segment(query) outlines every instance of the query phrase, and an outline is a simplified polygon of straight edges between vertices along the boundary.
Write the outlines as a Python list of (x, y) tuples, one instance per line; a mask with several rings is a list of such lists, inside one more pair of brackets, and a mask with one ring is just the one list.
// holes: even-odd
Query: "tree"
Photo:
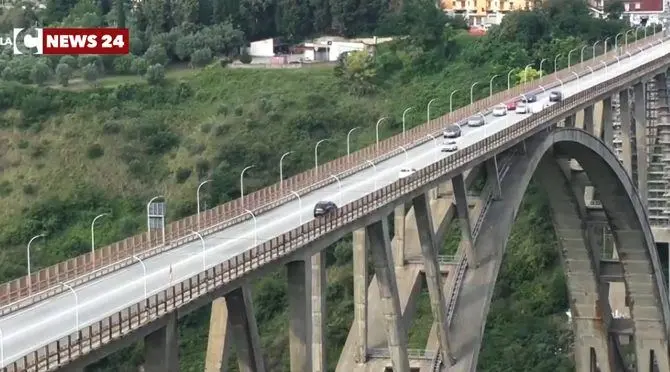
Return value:
[(538, 70), (533, 69), (535, 68), (529, 67), (531, 68), (525, 68), (521, 70), (516, 74), (519, 81), (519, 83), (525, 83), (534, 80), (539, 77), (540, 74)]
[(147, 50), (144, 55), (144, 57), (150, 65), (160, 64), (163, 65), (167, 64), (168, 60), (168, 56), (165, 47), (161, 45), (151, 45)]
[(124, 56), (119, 56), (114, 59), (112, 63), (113, 65), (114, 72), (118, 74), (128, 74), (132, 72), (132, 68), (133, 56), (131, 55), (122, 55)]
[(93, 85), (95, 85), (97, 80), (99, 77), (99, 71), (95, 64), (92, 63), (87, 65), (82, 68), (82, 72), (84, 79), (88, 82)]
[(619, 20), (624, 12), (625, 8), (623, 2), (620, 0), (612, 0), (606, 2), (604, 7), (604, 11), (607, 15), (607, 19), (614, 20)]
[(192, 62), (194, 66), (201, 67), (206, 65), (211, 61), (212, 57), (212, 53), (210, 49), (208, 48), (201, 48), (203, 49), (196, 50), (191, 56), (191, 62)]
[(146, 72), (149, 66), (148, 62), (145, 58), (141, 57), (133, 57), (131, 64), (131, 72), (138, 75), (144, 75)]
[(39, 62), (35, 64), (31, 70), (30, 75), (31, 80), (36, 84), (40, 86), (44, 84), (51, 76), (51, 70), (49, 66), (44, 63)]
[(148, 68), (145, 76), (148, 83), (152, 85), (156, 85), (162, 83), (165, 79), (165, 70), (163, 66), (159, 64), (154, 64)]
[(339, 77), (342, 83), (347, 86), (352, 94), (362, 95), (370, 93), (376, 89), (374, 85), (377, 73), (373, 58), (365, 51), (354, 51), (347, 54), (343, 54), (338, 61), (338, 64), (335, 70), (335, 74)]
[(72, 69), (76, 69), (78, 66), (79, 68), (77, 59), (73, 56), (69, 55), (67, 55), (60, 58), (59, 64), (63, 64), (62, 63), (69, 65), (69, 67)]
[(67, 87), (72, 74), (72, 69), (69, 64), (63, 63), (59, 63), (56, 68), (55, 73), (57, 81), (64, 87)]

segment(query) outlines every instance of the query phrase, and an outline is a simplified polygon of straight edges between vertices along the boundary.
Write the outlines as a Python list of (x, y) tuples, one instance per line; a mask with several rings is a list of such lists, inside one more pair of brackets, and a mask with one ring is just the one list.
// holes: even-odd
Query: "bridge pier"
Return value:
[(214, 300), (211, 305), (210, 326), (209, 325), (208, 341), (205, 364), (205, 372), (219, 372), (224, 370), (226, 365), (229, 354), (231, 340), (228, 329), (229, 325), (228, 318), (228, 311), (225, 297), (221, 297)]
[(398, 289), (392, 262), (390, 262), (390, 241), (388, 223), (386, 218), (385, 218), (366, 227), (366, 231), (370, 240), (370, 244), (376, 277), (378, 282), (382, 308), (384, 316), (389, 352), (394, 372), (409, 372), (409, 361), (407, 351), (407, 337), (402, 317)]
[(226, 295), (226, 303), (228, 310), (230, 326), (238, 360), (238, 364), (240, 372), (264, 372), (264, 367), (260, 344), (260, 339), (254, 315), (250, 289), (245, 285), (234, 290)]
[(290, 262), (286, 265), (288, 282), (289, 332), (290, 354), (290, 368), (291, 372), (310, 372), (312, 367), (311, 358), (311, 328), (312, 322), (311, 317), (311, 275), (309, 275), (309, 267), (304, 260)]
[(144, 372), (179, 372), (179, 345), (177, 313), (174, 312), (168, 315), (167, 324), (163, 327), (146, 336), (144, 340)]
[(436, 332), (442, 355), (442, 360), (450, 366), (453, 362), (448, 332), (449, 326), (445, 306), (446, 300), (442, 291), (442, 277), (437, 259), (437, 254), (439, 247), (438, 242), (436, 242), (432, 218), (426, 196), (422, 194), (413, 199), (413, 203), (417, 224), (420, 243), (424, 264), (425, 279), (428, 287), (431, 305), (435, 326)]
[(565, 119), (565, 127), (571, 128), (575, 127), (576, 123), (576, 115), (574, 114), (569, 114)]
[(367, 359), (368, 345), (367, 347), (368, 331), (368, 319), (367, 315), (368, 307), (368, 264), (367, 249), (369, 245), (366, 229), (358, 229), (353, 232), (353, 264), (354, 286), (354, 326), (356, 331), (354, 353), (354, 360), (358, 363), (365, 363)]
[(468, 261), (468, 265), (473, 268), (477, 266), (477, 261), (476, 252), (474, 252), (474, 244), (468, 210), (468, 205), (465, 185), (463, 175), (460, 174), (452, 178), (452, 184), (457, 212), (460, 224), (462, 237), (465, 248), (465, 253)]
[(636, 146), (636, 168), (638, 192), (644, 206), (647, 207), (648, 203), (648, 189), (647, 174), (648, 170), (647, 151), (647, 132), (645, 83), (638, 83), (633, 86), (634, 94), (634, 111)]
[(500, 199), (501, 195), (501, 191), (500, 178), (498, 170), (497, 154), (491, 158), (486, 160), (485, 165), (486, 169), (487, 181), (492, 184), (492, 195), (494, 200)]
[(602, 137), (603, 140), (608, 147), (613, 148), (613, 127), (612, 104), (612, 97), (608, 96), (603, 100), (602, 105), (602, 112), (601, 121), (603, 126)]
[(394, 239), (392, 243), (392, 259), (393, 263), (396, 268), (403, 266), (405, 261), (404, 253), (405, 247), (405, 238), (404, 240), (406, 221), (406, 206), (403, 204), (396, 206), (394, 213)]
[(594, 132), (594, 106), (587, 106), (583, 111), (583, 129), (589, 133), (593, 134)]
[(326, 332), (325, 319), (327, 313), (326, 308), (326, 292), (327, 286), (326, 265), (326, 251), (324, 250), (313, 255), (311, 259), (312, 269), (312, 328), (312, 360), (314, 372), (326, 372), (326, 343), (325, 336)]
[(623, 166), (626, 172), (631, 178), (633, 177), (632, 170), (631, 128), (631, 117), (629, 95), (629, 89), (625, 89), (619, 92), (620, 121), (621, 121), (622, 160)]

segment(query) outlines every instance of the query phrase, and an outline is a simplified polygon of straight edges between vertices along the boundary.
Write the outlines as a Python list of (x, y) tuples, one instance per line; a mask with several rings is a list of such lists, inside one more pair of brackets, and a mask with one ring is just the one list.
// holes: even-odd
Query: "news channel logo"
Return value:
[(16, 55), (20, 55), (24, 54), (29, 55), (38, 55), (43, 53), (42, 41), (43, 39), (43, 32), (42, 28), (13, 28), (13, 53)]

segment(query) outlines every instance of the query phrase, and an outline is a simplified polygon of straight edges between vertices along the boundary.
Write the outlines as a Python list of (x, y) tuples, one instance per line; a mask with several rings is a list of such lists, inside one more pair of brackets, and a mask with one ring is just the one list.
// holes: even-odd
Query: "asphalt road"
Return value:
[[(259, 243), (281, 234), (312, 218), (314, 204), (320, 200), (330, 200), (339, 205), (344, 205), (397, 180), (400, 168), (413, 168), (420, 169), (451, 154), (441, 152), (440, 146), (443, 141), (440, 137), (437, 144), (431, 141), (390, 159), (341, 180), (341, 188), (335, 183), (303, 196), (300, 204), (296, 201), (289, 202), (257, 217), (257, 229), (252, 219), (206, 237), (206, 249), (204, 261), (200, 241), (193, 242), (143, 261), (144, 266), (139, 263), (74, 288), (76, 293), (66, 292), (1, 318), (2, 346), (5, 365), (44, 345), (51, 343), (145, 298), (145, 284), (149, 296), (202, 271), (204, 263), (209, 268), (254, 246), (255, 232)], [(607, 72), (599, 70), (594, 76), (587, 75), (578, 81), (565, 85), (562, 90), (566, 98), (611, 77), (624, 74), (630, 69), (670, 53), (669, 45), (663, 44), (608, 68)], [(486, 125), (476, 128), (463, 127), (463, 135), (457, 140), (460, 150), (521, 120), (528, 116), (510, 113), (503, 117), (486, 116)], [(549, 92), (537, 94), (539, 107), (548, 101)]]

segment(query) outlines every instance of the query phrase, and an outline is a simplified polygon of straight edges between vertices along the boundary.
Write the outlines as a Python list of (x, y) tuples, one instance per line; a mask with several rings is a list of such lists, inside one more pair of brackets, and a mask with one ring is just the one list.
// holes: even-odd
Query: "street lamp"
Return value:
[(508, 90), (511, 89), (511, 75), (514, 71), (516, 69), (512, 69), (508, 72), (507, 77), (507, 88)]
[(542, 78), (543, 74), (543, 69), (542, 67), (544, 62), (548, 60), (545, 58), (543, 58), (540, 62), (539, 69), (540, 79)]
[(400, 145), (402, 146), (397, 146), (404, 151), (405, 156), (405, 160), (404, 164), (405, 163), (407, 162), (409, 158), (408, 159), (408, 154), (407, 150), (404, 146)]
[(27, 262), (28, 280), (28, 284), (29, 292), (33, 291), (32, 290), (31, 266), (31, 258), (30, 249), (32, 242), (38, 238), (47, 236), (45, 235), (47, 234), (39, 234), (39, 235), (32, 237), (29, 241), (27, 247)]
[(618, 38), (619, 36), (623, 36), (625, 34), (621, 33), (618, 33), (615, 37), (615, 51), (617, 55), (619, 54), (618, 49)]
[(328, 138), (320, 140), (315, 144), (314, 150), (315, 170), (315, 172), (318, 178), (318, 148), (320, 144), (326, 141), (330, 141), (329, 140)]
[(583, 65), (584, 59), (584, 52), (585, 48), (589, 47), (588, 45), (584, 45), (581, 49), (580, 54), (580, 63), (582, 63)]
[(592, 47), (593, 50), (592, 59), (595, 60), (596, 54), (596, 47), (597, 45), (600, 41), (601, 40), (597, 40), (597, 42), (596, 40)]
[(476, 82), (472, 84), (470, 90), (470, 103), (472, 106), (474, 99), (474, 87), (480, 82)]
[(531, 66), (532, 68), (532, 64), (528, 64), (524, 69), (524, 83), (526, 83), (527, 84), (529, 80), (528, 75), (528, 70)]
[(290, 190), (290, 194), (291, 193), (298, 199), (299, 207), (299, 222), (301, 226), (303, 224), (302, 213), (302, 201), (300, 195), (296, 192), (292, 190)]
[(342, 204), (342, 199), (341, 186), (341, 182), (339, 178), (335, 175), (332, 175), (332, 174), (328, 177), (334, 178), (336, 181), (338, 185), (338, 196), (340, 207)]
[(405, 109), (402, 116), (402, 123), (403, 137), (405, 136), (406, 128), (406, 115), (409, 111), (413, 109), (413, 107), (409, 107)]
[(561, 53), (560, 53), (556, 55), (554, 59), (554, 74), (556, 74), (557, 70), (557, 62), (560, 57), (561, 57)]
[(571, 53), (575, 51), (577, 51), (578, 48), (576, 48), (574, 49), (569, 51), (568, 56), (568, 69), (571, 70)]
[(453, 96), (457, 91), (458, 93), (459, 89), (455, 89), (457, 90), (452, 91), (450, 95), (449, 102), (449, 112), (451, 113), (453, 110)]
[(379, 127), (383, 120), (388, 119), (387, 117), (381, 117), (377, 122), (375, 127), (376, 135), (376, 144), (380, 143), (379, 142)]
[(280, 157), (279, 166), (279, 172), (280, 178), (279, 182), (280, 186), (280, 193), (283, 189), (283, 161), (285, 157), (292, 153), (293, 153), (293, 151), (289, 151), (285, 153)]
[(489, 95), (491, 98), (493, 91), (493, 82), (496, 77), (499, 77), (499, 75), (495, 75), (490, 79), (489, 86)]
[(72, 286), (66, 283), (60, 282), (60, 284), (68, 289), (73, 293), (75, 300), (75, 330), (79, 330), (79, 304), (78, 295)]
[(254, 242), (253, 246), (257, 246), (258, 245), (257, 228), (257, 220), (255, 214), (251, 211), (247, 209), (245, 209), (245, 213), (246, 213), (250, 214), (253, 220), (254, 228)]
[(347, 134), (346, 145), (347, 151), (347, 155), (350, 155), (350, 135), (356, 130), (361, 128), (359, 127), (353, 127)]
[(110, 213), (102, 213), (94, 218), (91, 224), (91, 258), (93, 263), (93, 267), (95, 267), (95, 259), (94, 255), (95, 241), (94, 227), (96, 220), (104, 216), (110, 215)]
[(372, 191), (376, 191), (377, 189), (377, 171), (376, 166), (372, 161), (368, 160), (365, 161), (372, 166), (375, 175), (373, 178), (374, 190)]
[(251, 165), (246, 167), (241, 171), (240, 176), (240, 195), (242, 205), (244, 208), (244, 175), (246, 171), (250, 169), (255, 167), (255, 165)]
[(197, 205), (197, 230), (200, 231), (200, 218), (201, 220), (200, 212), (201, 214), (200, 205), (200, 190), (202, 186), (210, 182), (212, 182), (212, 180), (208, 179), (203, 181), (198, 185), (196, 193)]
[(631, 29), (627, 31), (626, 30), (624, 37), (625, 44), (625, 48), (627, 49), (628, 39), (628, 34), (629, 32), (633, 32), (634, 30), (635, 29)]
[(430, 106), (433, 102), (437, 100), (437, 98), (436, 98), (429, 100), (427, 107), (427, 121), (425, 122), (429, 123), (431, 119), (430, 118)]
[(196, 235), (199, 239), (201, 243), (202, 250), (202, 254), (203, 258), (202, 257), (203, 271), (207, 270), (206, 269), (206, 248), (205, 241), (201, 234), (200, 233), (195, 231), (191, 231), (192, 234)]
[(134, 255), (132, 257), (140, 263), (143, 269), (143, 282), (144, 296), (145, 300), (148, 296), (147, 287), (147, 269), (145, 263), (138, 256)]

